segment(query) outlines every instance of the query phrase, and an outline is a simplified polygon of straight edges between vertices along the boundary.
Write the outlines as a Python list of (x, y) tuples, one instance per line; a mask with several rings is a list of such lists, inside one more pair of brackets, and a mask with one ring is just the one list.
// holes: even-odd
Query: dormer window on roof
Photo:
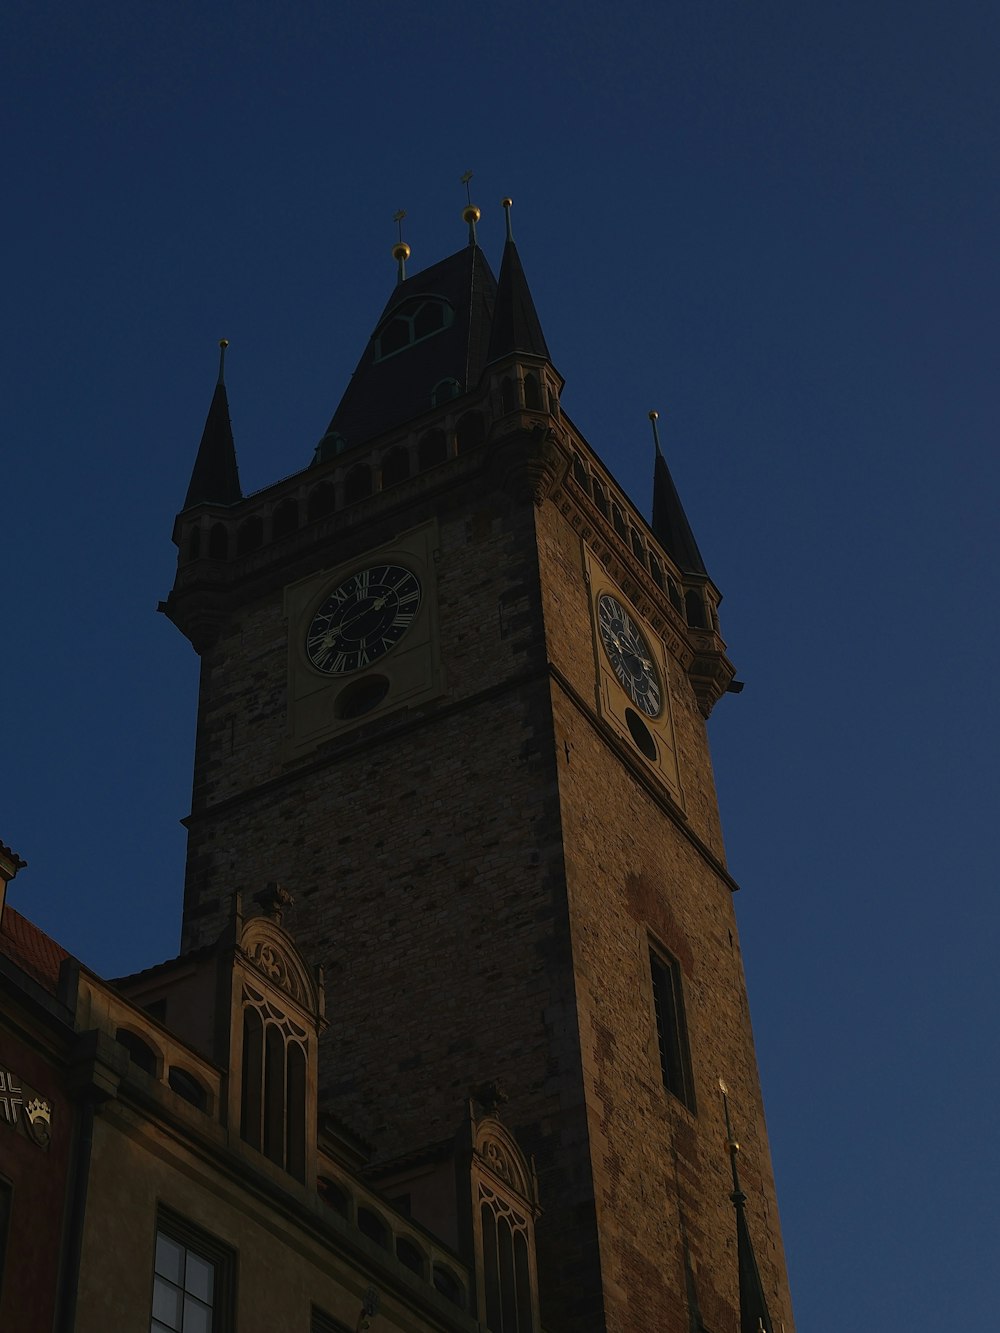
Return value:
[(382, 361), (416, 343), (428, 338), (450, 326), (454, 321), (454, 309), (447, 301), (437, 297), (417, 297), (405, 303), (393, 312), (375, 336), (375, 361)]

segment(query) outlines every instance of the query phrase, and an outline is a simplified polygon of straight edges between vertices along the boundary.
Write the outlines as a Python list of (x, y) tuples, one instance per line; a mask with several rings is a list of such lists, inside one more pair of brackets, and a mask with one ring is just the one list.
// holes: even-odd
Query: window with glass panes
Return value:
[(229, 1267), (226, 1252), (206, 1237), (203, 1241), (184, 1224), (161, 1220), (156, 1237), (151, 1323), (149, 1333), (221, 1333), (226, 1328), (227, 1282)]

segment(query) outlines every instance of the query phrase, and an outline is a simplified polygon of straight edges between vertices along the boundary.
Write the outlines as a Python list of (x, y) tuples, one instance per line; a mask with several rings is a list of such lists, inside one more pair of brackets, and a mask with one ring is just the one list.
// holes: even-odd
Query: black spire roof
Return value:
[[(479, 245), (469, 245), (451, 256), (396, 285), (327, 430), (326, 438), (337, 436), (336, 446), (341, 449), (355, 446), (432, 409), (437, 390), (441, 401), (476, 387), (485, 366), (498, 284)], [(438, 386), (452, 380), (451, 394)]]
[(227, 395), (223, 374), (225, 344), (221, 344), (219, 377), (212, 400), (198, 451), (184, 505), (185, 510), (203, 501), (225, 505), (235, 504), (242, 499)]
[(720, 1079), (727, 1136), (730, 1154), (733, 1189), (730, 1196), (736, 1210), (737, 1250), (740, 1311), (740, 1333), (774, 1333), (749, 1231), (745, 1208), (746, 1196), (741, 1187), (736, 1161), (740, 1146), (734, 1138), (730, 1122), (727, 1091)]
[(682, 572), (707, 576), (707, 571), (660, 446), (655, 418), (652, 414), (655, 446), (655, 457), (653, 487), (652, 530), (659, 543), (675, 562)]
[(549, 353), (520, 259), (513, 238), (508, 234), (502, 260), (498, 285), (495, 311), (487, 360), (488, 364), (512, 353), (524, 353), (550, 359)]

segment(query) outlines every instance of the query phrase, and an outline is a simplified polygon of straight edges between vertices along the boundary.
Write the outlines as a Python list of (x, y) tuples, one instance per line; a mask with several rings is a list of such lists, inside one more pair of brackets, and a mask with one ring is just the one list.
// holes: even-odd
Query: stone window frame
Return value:
[(697, 1110), (684, 998), (682, 968), (676, 957), (656, 940), (647, 937), (648, 967), (653, 1044), (664, 1090), (682, 1104), (694, 1116)]
[(214, 1275), (211, 1308), (211, 1333), (235, 1333), (234, 1307), (236, 1262), (236, 1252), (178, 1213), (162, 1205), (157, 1210), (152, 1269), (149, 1333), (183, 1333), (185, 1324), (183, 1310), (180, 1325), (175, 1329), (155, 1318), (155, 1295), (157, 1279), (174, 1286), (178, 1285), (158, 1270), (157, 1248), (160, 1236), (183, 1248), (185, 1256), (193, 1254), (212, 1267)]

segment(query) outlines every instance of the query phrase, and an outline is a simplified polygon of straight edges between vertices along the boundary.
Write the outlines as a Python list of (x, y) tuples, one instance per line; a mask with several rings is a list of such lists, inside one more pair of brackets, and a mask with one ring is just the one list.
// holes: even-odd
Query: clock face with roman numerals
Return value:
[(601, 594), (598, 603), (599, 630), (602, 644), (617, 678), (631, 699), (644, 714), (651, 718), (658, 716), (662, 708), (662, 686), (653, 655), (644, 636), (629, 614), (618, 600), (609, 594)]
[(388, 653), (398, 643), (414, 620), (421, 602), (421, 585), (414, 573), (398, 565), (382, 564), (360, 570), (346, 579), (325, 598), (317, 610), (307, 630), (305, 646), (308, 659), (317, 670), (332, 675), (344, 675), (364, 669)]

